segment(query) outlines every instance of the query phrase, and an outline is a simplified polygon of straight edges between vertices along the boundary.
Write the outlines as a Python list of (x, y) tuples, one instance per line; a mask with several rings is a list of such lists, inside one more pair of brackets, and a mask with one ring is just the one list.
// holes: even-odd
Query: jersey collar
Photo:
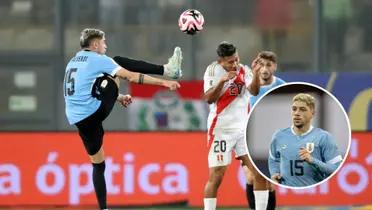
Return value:
[[(313, 127), (311, 124), (309, 128), (305, 133), (298, 135), (300, 136), (304, 136), (311, 132), (312, 131), (314, 127)], [(295, 133), (294, 129), (294, 125), (291, 126), (291, 132), (294, 134), (292, 135), (299, 136)]]
[(277, 77), (273, 76), (273, 79), (271, 83), (266, 85), (262, 85), (259, 87), (265, 87), (270, 86), (276, 82), (276, 78)]

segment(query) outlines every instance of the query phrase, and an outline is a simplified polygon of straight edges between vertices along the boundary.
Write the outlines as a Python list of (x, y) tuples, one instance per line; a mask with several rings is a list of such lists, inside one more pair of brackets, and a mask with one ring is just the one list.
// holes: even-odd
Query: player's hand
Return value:
[(257, 56), (252, 62), (251, 66), (252, 72), (255, 76), (257, 73), (257, 76), (262, 66), (262, 62), (260, 57)]
[(224, 75), (222, 76), (220, 80), (221, 82), (225, 82), (231, 79), (234, 79), (236, 77), (237, 73), (237, 71), (232, 71), (228, 72)]
[(300, 159), (305, 161), (309, 163), (312, 163), (313, 161), (313, 159), (310, 152), (306, 149), (303, 147), (301, 147), (299, 151), (299, 153)]
[(272, 174), (271, 178), (274, 182), (279, 183), (281, 182), (281, 178), (280, 174), (277, 173), (273, 175)]
[(164, 82), (164, 86), (168, 88), (172, 91), (177, 89), (181, 87), (179, 83), (176, 81), (165, 80)]
[(132, 99), (131, 95), (127, 95), (119, 94), (118, 99), (117, 99), (119, 103), (121, 103), (122, 106), (127, 107), (132, 103)]

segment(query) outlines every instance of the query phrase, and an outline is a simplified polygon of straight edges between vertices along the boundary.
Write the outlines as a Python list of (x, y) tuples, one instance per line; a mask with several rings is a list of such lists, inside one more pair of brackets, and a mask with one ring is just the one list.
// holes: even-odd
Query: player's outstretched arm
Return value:
[(232, 71), (227, 73), (223, 76), (222, 76), (220, 80), (217, 84), (217, 85), (211, 88), (203, 95), (203, 99), (209, 104), (211, 104), (217, 101), (220, 96), (222, 90), (225, 82), (236, 77), (236, 71)]
[(130, 82), (134, 83), (143, 84), (148, 84), (161, 86), (169, 88), (171, 90), (175, 90), (179, 88), (180, 88), (180, 84), (178, 82), (174, 81), (166, 80), (153, 77), (146, 75), (140, 73), (134, 72), (129, 71), (123, 68), (122, 68), (115, 74), (118, 76), (122, 79), (127, 80)]
[(250, 93), (255, 96), (258, 95), (260, 86), (259, 73), (259, 71), (261, 67), (260, 58), (258, 57), (256, 57), (252, 63), (251, 66), (253, 77), (251, 82), (248, 86), (247, 88)]

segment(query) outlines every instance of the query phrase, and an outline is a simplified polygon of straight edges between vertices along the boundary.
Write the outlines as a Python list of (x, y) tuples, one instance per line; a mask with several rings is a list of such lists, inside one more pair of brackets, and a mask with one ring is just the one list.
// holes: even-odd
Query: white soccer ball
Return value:
[(190, 35), (194, 35), (195, 34), (203, 29), (204, 19), (203, 15), (197, 10), (193, 9), (188, 9), (181, 14), (178, 22), (180, 30), (185, 33)]

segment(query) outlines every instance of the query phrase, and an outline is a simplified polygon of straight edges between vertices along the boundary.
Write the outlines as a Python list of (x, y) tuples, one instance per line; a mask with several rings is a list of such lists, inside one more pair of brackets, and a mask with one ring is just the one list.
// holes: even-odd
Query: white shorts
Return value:
[[(248, 151), (245, 136), (245, 132), (241, 131), (235, 132), (225, 132), (215, 133), (213, 140), (213, 142), (209, 143), (210, 145), (208, 156), (208, 162), (209, 168), (214, 167), (221, 166), (225, 166), (230, 164), (232, 160), (232, 151), (234, 151), (236, 158), (248, 154)], [(210, 138), (210, 136), (207, 137)]]

